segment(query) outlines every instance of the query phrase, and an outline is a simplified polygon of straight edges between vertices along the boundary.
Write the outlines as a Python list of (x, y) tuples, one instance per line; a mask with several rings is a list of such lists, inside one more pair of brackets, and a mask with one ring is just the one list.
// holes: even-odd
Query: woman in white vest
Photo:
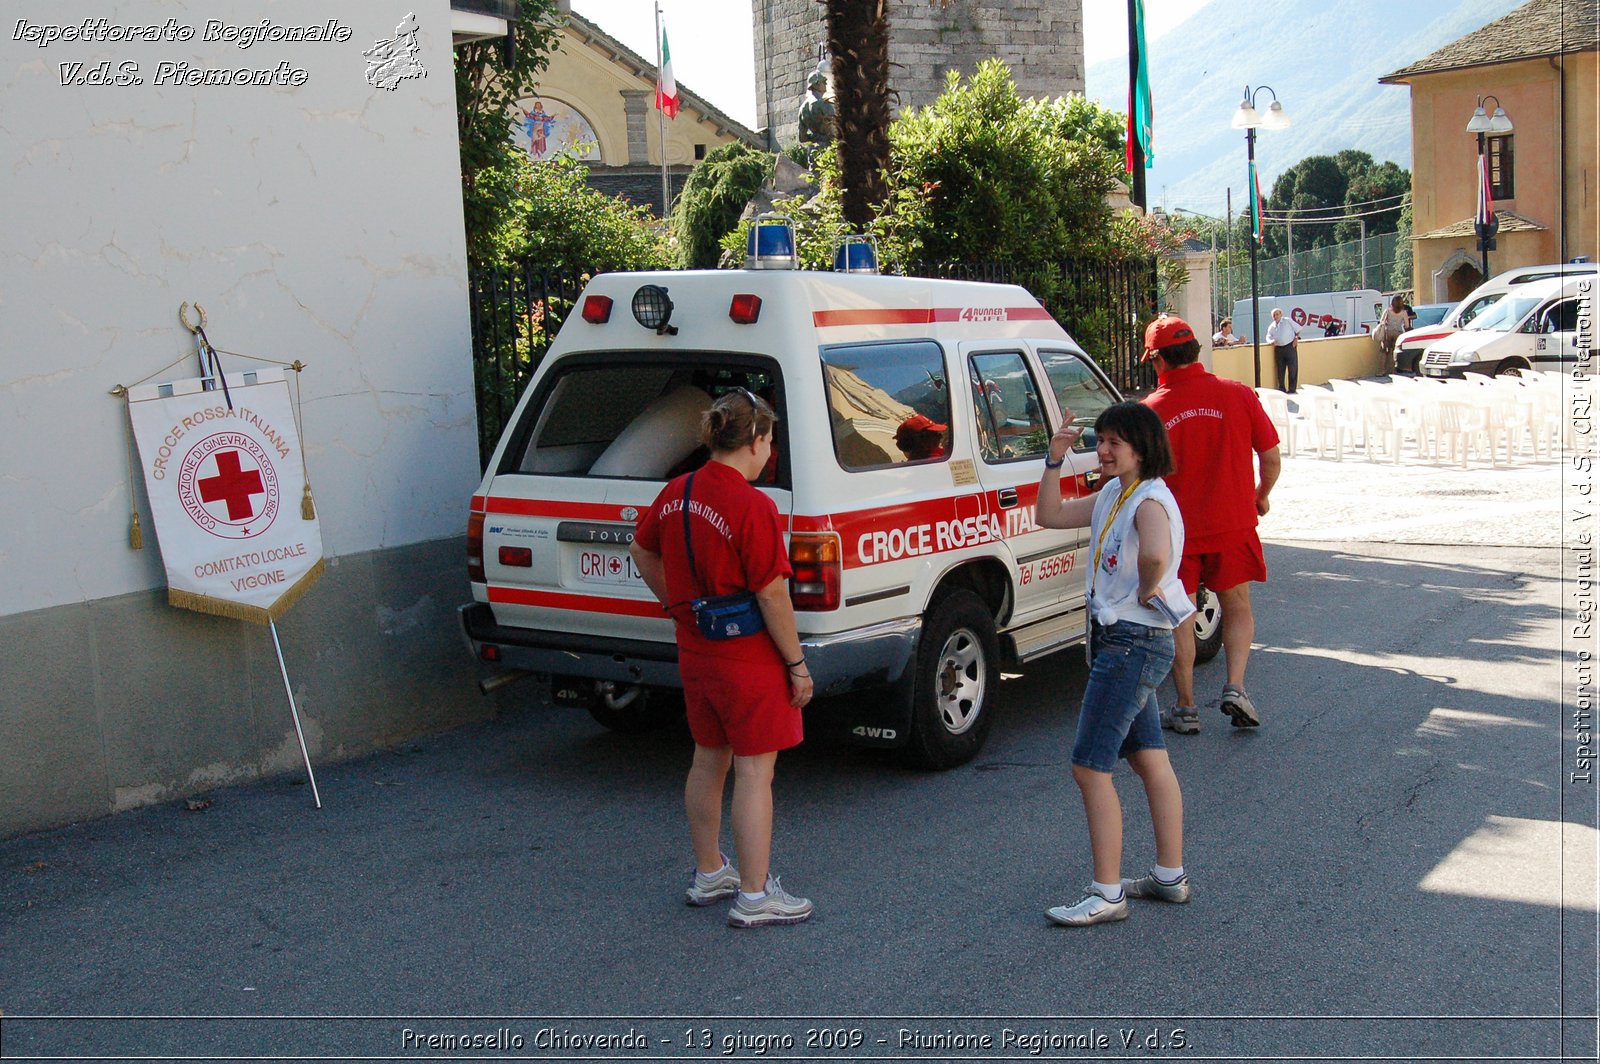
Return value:
[[(1091, 666), (1072, 753), (1073, 776), (1083, 796), (1093, 856), (1093, 881), (1078, 903), (1048, 908), (1046, 916), (1058, 925), (1081, 926), (1126, 919), (1129, 897), (1184, 903), (1191, 891), (1182, 861), (1182, 795), (1163, 740), (1156, 689), (1170, 671), (1174, 650), (1172, 629), (1195, 610), (1177, 576), (1185, 538), (1178, 506), (1162, 478), (1173, 470), (1172, 452), (1161, 419), (1143, 404), (1124, 402), (1106, 408), (1095, 422), (1096, 450), (1104, 485), (1098, 494), (1063, 500), (1059, 474), (1066, 455), (1084, 433), (1063, 410), (1063, 426), (1052, 438), (1036, 505), (1036, 522), (1054, 528), (1090, 527), (1087, 581)], [(1122, 813), (1112, 777), (1118, 758), (1126, 758), (1144, 785), (1154, 827), (1157, 862), (1144, 877), (1121, 879)]]

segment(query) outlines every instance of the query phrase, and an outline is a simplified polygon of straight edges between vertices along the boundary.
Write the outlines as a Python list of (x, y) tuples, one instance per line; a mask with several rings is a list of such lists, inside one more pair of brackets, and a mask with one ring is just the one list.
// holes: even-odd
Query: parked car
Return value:
[(1451, 303), (1433, 303), (1412, 306), (1414, 316), (1410, 323), (1412, 329), (1423, 328), (1441, 323), (1446, 315), (1457, 304)]
[(1467, 371), (1495, 375), (1526, 373), (1531, 370), (1558, 372), (1571, 369), (1577, 363), (1579, 311), (1586, 298), (1592, 306), (1599, 279), (1590, 275), (1576, 278), (1549, 278), (1518, 286), (1460, 330), (1428, 347), (1420, 369), (1428, 377), (1463, 377)]
[[(774, 500), (787, 526), (797, 625), (819, 697), (875, 688), (886, 696), (833, 700), (846, 719), (829, 722), (840, 735), (867, 745), (902, 748), (916, 764), (936, 768), (963, 763), (982, 747), (994, 713), (1002, 668), (1081, 643), (1085, 628), (1086, 531), (1038, 528), (1032, 517), (1049, 440), (1066, 408), (1085, 426), (1120, 395), (1095, 362), (1027, 291), (1010, 285), (764, 268), (716, 271), (600, 274), (590, 282), (519, 403), (471, 501), (468, 543), (472, 601), (460, 610), (464, 633), (480, 661), (548, 676), (555, 700), (584, 704), (602, 725), (627, 730), (648, 727), (682, 704), (672, 623), (638, 575), (627, 552), (637, 519), (671, 478), (706, 461), (697, 437), (700, 415), (718, 396), (741, 387), (768, 398), (778, 413), (775, 467), (756, 484)], [(1069, 456), (1062, 490), (1083, 495), (1097, 489), (1092, 431)], [(1201, 661), (1221, 646), (1216, 605), (1208, 602), (1200, 634)], [(935, 448), (910, 447), (906, 425), (941, 434)]]
[(1469, 293), (1467, 297), (1453, 307), (1437, 325), (1415, 327), (1400, 336), (1395, 345), (1395, 370), (1400, 373), (1415, 374), (1419, 372), (1419, 363), (1428, 346), (1463, 328), (1517, 286), (1554, 277), (1595, 275), (1597, 267), (1592, 263), (1569, 263), (1527, 266), (1506, 271), (1492, 278)]

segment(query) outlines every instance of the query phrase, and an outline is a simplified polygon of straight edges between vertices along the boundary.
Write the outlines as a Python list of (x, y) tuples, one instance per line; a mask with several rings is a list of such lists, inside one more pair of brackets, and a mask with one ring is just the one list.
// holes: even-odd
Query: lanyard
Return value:
[(1093, 607), (1092, 602), (1097, 584), (1099, 567), (1105, 539), (1123, 506), (1141, 484), (1143, 480), (1137, 480), (1124, 488), (1111, 508), (1103, 525), (1096, 544), (1090, 578), (1090, 585), (1085, 604), (1085, 616), (1086, 630), (1084, 643), (1086, 660), (1092, 667), (1093, 659), (1092, 634), (1093, 616)]

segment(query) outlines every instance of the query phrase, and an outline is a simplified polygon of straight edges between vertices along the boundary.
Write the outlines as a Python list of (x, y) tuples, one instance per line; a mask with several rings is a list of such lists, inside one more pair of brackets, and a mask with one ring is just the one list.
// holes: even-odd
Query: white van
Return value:
[[(1593, 350), (1595, 297), (1600, 278), (1589, 275), (1572, 278), (1550, 278), (1517, 286), (1474, 317), (1465, 327), (1427, 348), (1420, 370), (1427, 377), (1463, 377), (1467, 371), (1495, 375), (1521, 373), (1533, 370), (1552, 372), (1569, 371), (1578, 361), (1580, 340)], [(1579, 334), (1580, 320), (1588, 323), (1586, 333)]]
[[(589, 284), (516, 408), (471, 504), (468, 543), (472, 601), (460, 611), (465, 637), (481, 662), (549, 676), (555, 700), (584, 704), (602, 725), (635, 731), (682, 707), (673, 627), (628, 557), (636, 522), (669, 479), (706, 461), (697, 437), (700, 415), (720, 394), (743, 387), (768, 399), (778, 413), (774, 465), (756, 484), (776, 502), (787, 528), (798, 628), (819, 697), (880, 688), (888, 694), (813, 705), (841, 734), (870, 745), (903, 747), (915, 763), (934, 768), (959, 764), (978, 752), (990, 727), (1002, 665), (1034, 659), (1083, 639), (1085, 531), (1039, 528), (1032, 515), (1048, 443), (1067, 406), (1084, 425), (1120, 396), (1095, 363), (1028, 292), (1016, 286), (869, 275), (762, 269), (601, 274)], [(1086, 437), (1069, 457), (1062, 490), (1084, 495), (1097, 487), (1093, 440)], [(1202, 634), (1204, 655), (1220, 645), (1219, 614), (1211, 607)]]
[(1404, 333), (1397, 340), (1394, 353), (1396, 372), (1411, 374), (1419, 372), (1420, 361), (1429, 346), (1465, 327), (1514, 288), (1532, 282), (1558, 277), (1596, 275), (1597, 267), (1592, 262), (1526, 266), (1502, 272), (1474, 289), (1437, 324), (1419, 327)]
[[(1259, 320), (1262, 334), (1270, 323), (1272, 309), (1281, 309), (1286, 317), (1303, 328), (1301, 339), (1352, 334), (1356, 332), (1372, 332), (1381, 316), (1384, 300), (1381, 293), (1371, 288), (1338, 292), (1327, 292), (1277, 296), (1263, 296), (1259, 298)], [(1236, 301), (1233, 314), (1234, 333), (1248, 337), (1252, 318), (1252, 300)]]

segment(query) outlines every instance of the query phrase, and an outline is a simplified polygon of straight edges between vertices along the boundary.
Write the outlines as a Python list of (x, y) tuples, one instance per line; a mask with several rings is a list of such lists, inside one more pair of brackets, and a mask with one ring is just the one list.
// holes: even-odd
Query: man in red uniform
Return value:
[[(1159, 414), (1168, 432), (1177, 469), (1165, 479), (1179, 505), (1187, 536), (1179, 576), (1192, 597), (1201, 584), (1220, 598), (1227, 675), (1220, 706), (1235, 727), (1258, 727), (1261, 718), (1244, 688), (1246, 667), (1254, 630), (1248, 584), (1266, 579), (1265, 561), (1257, 531), (1258, 518), (1269, 511), (1269, 495), (1281, 471), (1279, 439), (1257, 396), (1246, 385), (1210, 374), (1198, 361), (1199, 344), (1190, 326), (1180, 318), (1162, 315), (1146, 329), (1143, 360), (1154, 362), (1160, 386), (1143, 401)], [(1178, 705), (1162, 722), (1181, 734), (1197, 733), (1200, 723), (1194, 697), (1195, 622), (1192, 618), (1175, 630), (1174, 678)], [(1257, 481), (1256, 455), (1261, 468)]]

